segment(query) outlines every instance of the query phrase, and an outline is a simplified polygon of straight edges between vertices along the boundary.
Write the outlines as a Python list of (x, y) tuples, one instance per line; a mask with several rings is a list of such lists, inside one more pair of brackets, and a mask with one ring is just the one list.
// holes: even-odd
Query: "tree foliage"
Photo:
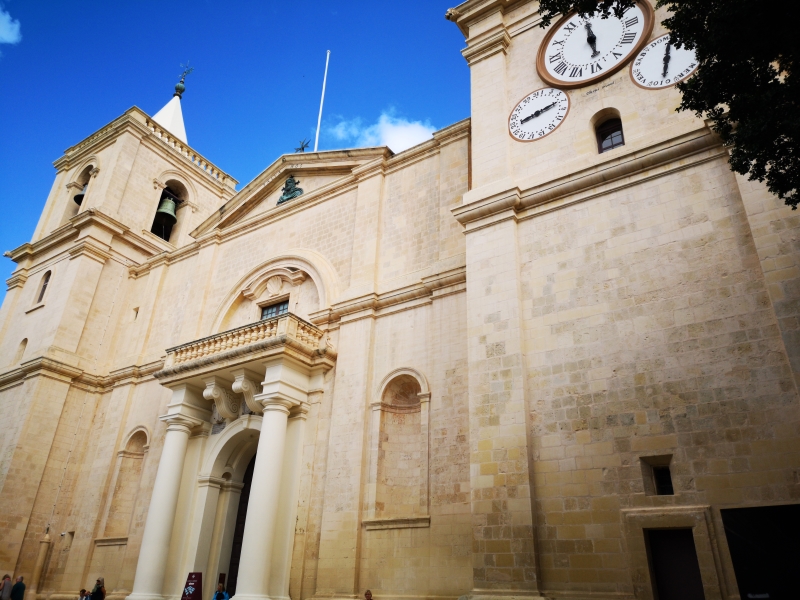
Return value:
[[(669, 16), (662, 23), (670, 32), (673, 45), (695, 50), (699, 66), (694, 75), (677, 86), (683, 96), (678, 110), (689, 110), (709, 120), (712, 128), (730, 149), (730, 164), (733, 171), (765, 183), (769, 190), (795, 209), (800, 199), (800, 117), (798, 113), (800, 93), (794, 68), (800, 42), (800, 29), (790, 0), (658, 0), (657, 7), (666, 7)], [(541, 27), (547, 27), (556, 16), (575, 11), (584, 16), (596, 13), (604, 19), (612, 14), (620, 18), (624, 10), (634, 5), (635, 0), (540, 0)]]

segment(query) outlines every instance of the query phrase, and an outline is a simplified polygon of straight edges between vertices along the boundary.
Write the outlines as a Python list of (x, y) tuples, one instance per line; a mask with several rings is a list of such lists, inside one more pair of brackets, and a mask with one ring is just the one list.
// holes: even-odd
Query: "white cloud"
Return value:
[(16, 44), (20, 42), (22, 38), (21, 34), (20, 23), (19, 21), (12, 19), (11, 15), (2, 8), (0, 4), (0, 44)]
[(428, 140), (436, 129), (429, 121), (410, 121), (406, 119), (395, 117), (393, 109), (382, 113), (376, 123), (365, 126), (360, 118), (349, 120), (341, 120), (337, 125), (327, 128), (327, 133), (339, 141), (352, 144), (356, 147), (381, 146), (387, 146), (395, 152), (400, 152)]

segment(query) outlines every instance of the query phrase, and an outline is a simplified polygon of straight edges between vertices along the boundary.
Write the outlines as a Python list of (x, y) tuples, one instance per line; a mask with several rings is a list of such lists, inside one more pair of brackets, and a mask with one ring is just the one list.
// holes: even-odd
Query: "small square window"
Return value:
[(282, 315), (288, 313), (288, 307), (289, 303), (287, 299), (285, 301), (271, 305), (263, 307), (262, 308), (261, 316), (262, 320)]
[(659, 456), (648, 456), (640, 458), (642, 470), (644, 489), (645, 495), (675, 495), (671, 474), (670, 466), (672, 455), (663, 455)]

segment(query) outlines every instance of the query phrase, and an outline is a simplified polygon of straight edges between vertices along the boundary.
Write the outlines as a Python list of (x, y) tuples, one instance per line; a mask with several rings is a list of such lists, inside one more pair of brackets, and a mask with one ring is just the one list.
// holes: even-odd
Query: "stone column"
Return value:
[(250, 493), (252, 500), (248, 504), (235, 599), (239, 600), (268, 598), (269, 583), (281, 483), (288, 416), (291, 407), (296, 404), (289, 399), (270, 397), (265, 394), (256, 396), (256, 400), (263, 406), (263, 416)]
[(286, 440), (286, 449), (282, 474), (281, 493), (277, 513), (277, 524), (273, 546), (273, 555), (271, 565), (271, 580), (268, 590), (271, 600), (289, 600), (289, 589), (292, 554), (297, 518), (297, 511), (301, 469), (303, 454), (303, 441), (308, 409), (308, 405), (305, 403), (294, 409), (288, 422)]
[(174, 414), (161, 417), (168, 425), (161, 457), (154, 485), (140, 551), (133, 590), (126, 600), (162, 600), (162, 591), (182, 472), (190, 433), (192, 428), (200, 424), (199, 419), (180, 414)]

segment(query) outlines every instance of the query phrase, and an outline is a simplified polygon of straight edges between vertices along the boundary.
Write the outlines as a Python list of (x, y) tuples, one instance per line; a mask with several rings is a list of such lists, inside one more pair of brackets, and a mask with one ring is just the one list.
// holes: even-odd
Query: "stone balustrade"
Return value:
[(151, 119), (147, 118), (145, 122), (148, 129), (157, 137), (185, 157), (197, 167), (208, 175), (217, 180), (222, 184), (234, 188), (236, 181), (226, 173), (222, 171), (212, 163), (196, 152), (183, 142), (171, 134)]
[(179, 346), (167, 350), (167, 357), (166, 366), (176, 366), (194, 360), (213, 356), (238, 348), (244, 349), (248, 346), (274, 338), (285, 337), (299, 342), (311, 348), (325, 347), (324, 332), (312, 325), (291, 314), (285, 314), (227, 331)]

